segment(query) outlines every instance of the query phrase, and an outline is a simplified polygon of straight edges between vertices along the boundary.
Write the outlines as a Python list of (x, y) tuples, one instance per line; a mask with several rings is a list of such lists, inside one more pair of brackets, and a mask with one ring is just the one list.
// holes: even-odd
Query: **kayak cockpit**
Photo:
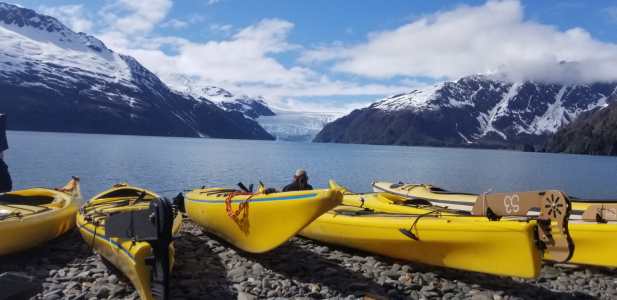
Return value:
[(53, 194), (45, 195), (38, 194), (32, 195), (25, 195), (8, 193), (6, 194), (0, 195), (0, 220), (11, 218), (20, 218), (45, 212), (50, 210), (64, 207), (66, 204), (66, 199)]
[(131, 198), (142, 197), (142, 194), (144, 194), (143, 197), (147, 197), (149, 196), (152, 198), (156, 198), (156, 196), (150, 193), (145, 192), (145, 191), (133, 188), (125, 187), (127, 188), (121, 188), (113, 190), (96, 197), (97, 199), (118, 198)]

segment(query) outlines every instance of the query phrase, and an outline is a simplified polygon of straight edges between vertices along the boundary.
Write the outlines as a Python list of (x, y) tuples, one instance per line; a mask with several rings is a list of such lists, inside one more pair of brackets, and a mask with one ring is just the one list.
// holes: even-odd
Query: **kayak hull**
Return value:
[[(574, 264), (591, 265), (609, 267), (617, 267), (617, 257), (613, 254), (617, 246), (617, 223), (604, 224), (591, 222), (584, 222), (580, 219), (583, 211), (593, 204), (598, 204), (602, 202), (577, 202), (575, 199), (572, 203), (572, 212), (568, 226), (569, 231), (575, 246), (574, 254), (568, 262)], [(408, 198), (418, 198), (429, 201), (433, 205), (470, 212), (478, 196), (471, 194), (455, 193), (444, 191), (438, 188), (434, 192), (435, 186), (423, 184), (415, 185), (404, 185), (385, 182), (375, 182), (372, 189), (376, 192), (387, 193), (403, 199)], [(381, 207), (390, 207), (387, 211), (400, 212), (406, 211), (405, 206), (393, 204), (396, 199), (387, 204), (382, 200)], [(544, 259), (552, 260), (549, 253)]]
[[(534, 225), (524, 222), (493, 222), (473, 217), (438, 217), (433, 215), (374, 213), (363, 213), (356, 215), (347, 214), (363, 210), (356, 207), (342, 206), (321, 216), (302, 231), (301, 236), (328, 243), (357, 249), (399, 259), (443, 267), (500, 275), (533, 278), (540, 273), (540, 255), (534, 244)], [(400, 229), (409, 230), (415, 222), (411, 230), (415, 239), (401, 232)]]
[(615, 254), (617, 247), (617, 224), (613, 223), (609, 224), (581, 223), (569, 222), (569, 231), (575, 244), (575, 251), (569, 263), (589, 265), (609, 267), (617, 267), (617, 258)]
[(240, 203), (250, 197), (246, 214), (240, 215), (241, 220), (234, 220), (227, 212), (225, 200), (230, 190), (220, 189), (198, 189), (187, 193), (185, 197), (185, 206), (186, 212), (190, 219), (201, 226), (207, 231), (216, 235), (243, 251), (254, 253), (262, 253), (273, 249), (279, 246), (295, 235), (303, 228), (322, 214), (339, 204), (342, 196), (340, 192), (329, 190), (318, 190), (249, 195), (239, 195), (232, 198), (231, 208), (234, 212), (240, 209)]
[[(98, 253), (106, 260), (113, 265), (127, 277), (133, 285), (142, 299), (154, 299), (151, 290), (151, 273), (152, 267), (146, 263), (147, 258), (153, 256), (153, 250), (150, 243), (141, 241), (134, 242), (130, 239), (106, 236), (105, 228), (104, 224), (105, 220), (98, 220), (98, 224), (88, 217), (89, 213), (99, 208), (104, 211), (106, 205), (110, 205), (131, 197), (106, 197), (114, 193), (120, 193), (129, 194), (122, 191), (129, 191), (133, 190), (137, 193), (145, 191), (148, 194), (141, 205), (134, 205), (133, 209), (137, 210), (146, 208), (149, 201), (160, 197), (158, 195), (150, 191), (130, 186), (122, 186), (110, 189), (92, 198), (89, 202), (85, 204), (77, 215), (77, 226), (86, 244)], [(179, 213), (174, 220), (172, 231), (174, 235), (181, 229), (182, 217)], [(170, 266), (173, 266), (175, 251), (173, 243), (169, 245), (169, 252)]]
[[(76, 196), (66, 193), (50, 189), (40, 188), (35, 188), (10, 192), (0, 197), (0, 210), (13, 213), (21, 213), (21, 217), (10, 217), (0, 221), (0, 255), (4, 255), (19, 252), (39, 245), (58, 237), (73, 228), (75, 224), (75, 217), (80, 200)], [(26, 199), (35, 197), (41, 199), (53, 199), (50, 203), (34, 205), (22, 204), (14, 204), (14, 201), (7, 202), (3, 202), (2, 197), (12, 196)]]

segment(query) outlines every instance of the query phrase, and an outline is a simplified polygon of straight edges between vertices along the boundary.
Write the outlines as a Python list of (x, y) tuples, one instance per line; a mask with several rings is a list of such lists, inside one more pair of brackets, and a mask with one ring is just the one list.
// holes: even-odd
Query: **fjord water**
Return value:
[(336, 144), (322, 144), (264, 141), (185, 138), (10, 131), (8, 135), (10, 147), (5, 157), (11, 171), (16, 189), (37, 186), (53, 187), (63, 185), (73, 174), (81, 177), (84, 197), (88, 198), (118, 182), (127, 182), (171, 196), (180, 191), (201, 186), (232, 186), (241, 181), (247, 185), (261, 180), (268, 186), (280, 188), (287, 183), (296, 168), (306, 168), (314, 187), (324, 187), (330, 177), (358, 192), (370, 191), (371, 181), (378, 180), (430, 183), (452, 190), (470, 192), (531, 190), (555, 188), (576, 196), (594, 198), (617, 198), (617, 157), (611, 157), (520, 152), (499, 150)]

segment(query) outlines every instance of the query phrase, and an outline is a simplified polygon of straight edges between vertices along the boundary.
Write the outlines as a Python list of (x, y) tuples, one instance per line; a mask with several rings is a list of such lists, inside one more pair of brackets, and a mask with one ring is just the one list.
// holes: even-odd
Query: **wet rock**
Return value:
[(486, 292), (479, 292), (472, 295), (471, 300), (493, 300), (493, 296), (490, 293)]
[(401, 276), (400, 273), (400, 272), (389, 270), (387, 270), (383, 272), (382, 271), (381, 275), (392, 279), (397, 279)]
[(228, 276), (232, 281), (233, 282), (241, 282), (245, 280), (246, 279), (246, 275), (248, 271), (245, 267), (237, 267), (233, 269), (227, 274)]
[(107, 282), (111, 283), (112, 284), (116, 284), (118, 281), (118, 277), (115, 275), (113, 274), (107, 277)]
[(96, 296), (99, 298), (107, 298), (111, 293), (110, 289), (106, 286), (101, 286), (96, 293)]
[(62, 299), (62, 294), (63, 296), (62, 290), (58, 289), (57, 290), (53, 290), (44, 294), (43, 293), (42, 299), (45, 300), (55, 300)]
[(252, 271), (253, 274), (257, 275), (261, 275), (264, 271), (264, 269), (262, 265), (258, 263), (254, 263), (251, 267)]
[(248, 293), (242, 292), (238, 292), (237, 299), (238, 300), (254, 300), (258, 299), (258, 297), (254, 295)]

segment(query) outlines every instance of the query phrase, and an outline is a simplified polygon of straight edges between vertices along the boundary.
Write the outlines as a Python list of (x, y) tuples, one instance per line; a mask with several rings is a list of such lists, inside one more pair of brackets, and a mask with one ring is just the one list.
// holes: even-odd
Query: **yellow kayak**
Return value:
[[(539, 276), (541, 261), (540, 251), (536, 247), (534, 237), (534, 224), (516, 221), (502, 222), (493, 222), (483, 217), (466, 217), (445, 215), (436, 211), (418, 209), (413, 213), (395, 213), (379, 212), (363, 208), (344, 205), (336, 208), (320, 217), (304, 229), (300, 235), (311, 239), (361, 250), (395, 258), (443, 267), (508, 276), (531, 278)], [(354, 196), (344, 195), (345, 202)]]
[(9, 192), (0, 195), (0, 255), (13, 253), (31, 248), (53, 239), (72, 229), (75, 224), (75, 215), (81, 199), (78, 178), (73, 178), (63, 189), (34, 188)]
[[(586, 202), (573, 198), (572, 203), (572, 211), (568, 225), (569, 231), (575, 245), (575, 251), (569, 263), (611, 267), (617, 267), (617, 257), (613, 253), (617, 247), (617, 223), (615, 219), (615, 203)], [(405, 205), (412, 201), (426, 201), (433, 205), (445, 207), (466, 212), (471, 211), (474, 202), (478, 199), (478, 195), (452, 192), (427, 184), (405, 184), (385, 182), (373, 182), (373, 190), (377, 192), (384, 192), (390, 194), (382, 198), (382, 205), (391, 207), (390, 211), (406, 211)], [(604, 220), (599, 219), (592, 209), (598, 206), (604, 206), (608, 208), (603, 210)], [(585, 214), (592, 213), (589, 218)]]
[(214, 188), (194, 189), (185, 195), (184, 206), (187, 214), (190, 219), (212, 233), (227, 241), (241, 250), (254, 253), (262, 253), (278, 247), (296, 234), (303, 228), (325, 212), (340, 204), (342, 195), (339, 191), (325, 189), (317, 190), (271, 193), (267, 194), (263, 192), (251, 194), (230, 189)]
[(169, 299), (169, 274), (173, 265), (175, 252), (172, 241), (172, 236), (178, 232), (181, 226), (182, 218), (175, 210), (169, 202), (153, 192), (125, 184), (119, 184), (95, 196), (81, 207), (77, 215), (77, 225), (85, 242), (108, 261), (121, 271), (130, 280), (142, 299)]

